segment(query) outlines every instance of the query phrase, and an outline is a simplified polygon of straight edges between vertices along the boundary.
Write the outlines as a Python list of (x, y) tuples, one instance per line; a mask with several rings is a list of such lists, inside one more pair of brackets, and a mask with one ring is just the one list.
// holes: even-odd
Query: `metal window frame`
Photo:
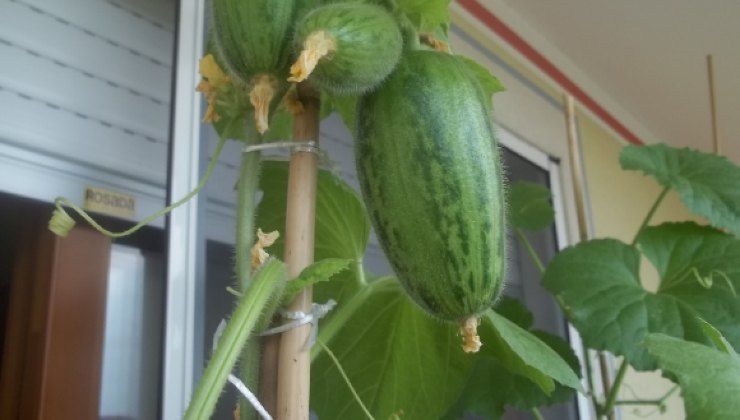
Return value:
[[(163, 419), (181, 419), (193, 389), (194, 372), (196, 295), (198, 274), (196, 265), (198, 228), (197, 224), (198, 200), (192, 200), (170, 213), (168, 220), (168, 242), (166, 292), (165, 337), (163, 359), (162, 400), (161, 413)], [(204, 0), (181, 0), (178, 6), (174, 93), (168, 198), (182, 197), (199, 183), (200, 157), (200, 123), (201, 101), (194, 88), (200, 79), (197, 68), (198, 60), (202, 54), (206, 11)]]
[[(555, 210), (555, 225), (557, 246), (560, 250), (570, 245), (567, 229), (565, 213), (566, 208), (561, 181), (561, 166), (559, 161), (504, 127), (500, 122), (497, 126), (498, 139), (501, 145), (524, 158), (549, 173), (549, 186), (552, 196), (552, 203)], [(585, 356), (583, 352), (582, 337), (569, 321), (568, 326), (569, 342), (581, 365), (585, 365)], [(591, 412), (590, 402), (584, 394), (577, 392), (577, 403), (579, 418), (583, 420), (594, 418)], [(596, 382), (600, 383), (600, 372), (594, 372)], [(587, 385), (585, 376), (582, 382), (585, 390)]]

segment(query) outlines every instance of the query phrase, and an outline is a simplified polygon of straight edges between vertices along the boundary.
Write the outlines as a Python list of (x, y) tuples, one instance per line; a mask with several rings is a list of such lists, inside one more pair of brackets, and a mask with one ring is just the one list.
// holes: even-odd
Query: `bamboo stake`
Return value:
[(580, 141), (578, 134), (575, 112), (574, 98), (570, 95), (565, 95), (566, 109), (566, 116), (568, 147), (576, 206), (577, 219), (579, 230), (579, 241), (586, 241), (590, 239), (591, 233), (587, 221), (584, 190), (585, 192), (585, 186), (584, 173)]
[(259, 377), (259, 400), (268, 413), (277, 413), (277, 376), (278, 356), (280, 341), (280, 334), (262, 337), (261, 344), (261, 353)]
[(715, 154), (720, 154), (721, 150), (719, 141), (717, 121), (716, 96), (715, 82), (714, 75), (713, 57), (711, 54), (706, 56), (709, 88), (710, 110), (711, 123), (713, 146), (713, 150)]
[[(578, 225), (579, 229), (579, 238), (581, 242), (589, 240), (592, 236), (587, 220), (585, 197), (585, 172), (583, 167), (583, 163), (581, 145), (577, 127), (574, 98), (570, 95), (566, 94), (564, 98), (565, 106), (568, 147), (575, 200)], [(608, 368), (605, 354), (598, 351), (599, 366), (601, 373), (602, 386), (605, 395), (610, 394), (611, 388)], [(613, 409), (610, 413), (606, 413), (609, 419), (612, 420), (616, 417)], [(590, 357), (586, 351), (585, 358)]]
[[(285, 237), (285, 261), (288, 267), (288, 278), (295, 278), (302, 270), (313, 262), (314, 248), (315, 206), (318, 156), (310, 151), (296, 151), (291, 157), (289, 174)], [(278, 387), (276, 419), (281, 420), (309, 420), (310, 352), (306, 345), (309, 339), (311, 324), (305, 325), (285, 332), (280, 339), (278, 358)], [(319, 114), (320, 102), (317, 92), (302, 82), (298, 87), (298, 96), (303, 106), (303, 111), (295, 115), (293, 131), (294, 141), (318, 141), (319, 131)], [(290, 311), (299, 311), (310, 313), (312, 302), (312, 290), (307, 286), (286, 309)]]

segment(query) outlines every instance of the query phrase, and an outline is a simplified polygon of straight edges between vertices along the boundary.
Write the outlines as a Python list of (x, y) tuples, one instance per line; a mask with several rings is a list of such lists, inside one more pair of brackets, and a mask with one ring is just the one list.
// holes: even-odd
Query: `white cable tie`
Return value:
[(235, 386), (240, 393), (248, 400), (253, 407), (260, 415), (264, 420), (273, 420), (270, 415), (262, 405), (257, 398), (246, 386), (241, 380), (232, 374), (229, 374), (228, 381)]
[(313, 303), (311, 312), (307, 314), (301, 311), (290, 312), (288, 311), (282, 311), (282, 316), (292, 321), (267, 330), (261, 333), (262, 336), (273, 335), (285, 332), (309, 323), (311, 324), (311, 331), (307, 341), (303, 349), (308, 350), (315, 344), (318, 332), (318, 325), (317, 321), (322, 318), (332, 310), (338, 304), (332, 298), (323, 304)]
[(312, 141), (282, 141), (266, 143), (254, 144), (244, 147), (243, 152), (246, 153), (257, 151), (274, 149), (285, 148), (292, 148), (292, 153), (301, 152), (307, 152), (314, 153), (318, 155), (320, 154), (320, 150), (316, 141), (310, 140)]
[(301, 152), (309, 152), (317, 155), (321, 164), (325, 166), (328, 170), (338, 178), (342, 178), (341, 170), (337, 164), (329, 156), (327, 152), (319, 147), (316, 141), (310, 140), (312, 141), (281, 141), (248, 145), (243, 148), (243, 153), (248, 153), (256, 151), (284, 148), (292, 148), (292, 153)]
[[(240, 393), (244, 396), (264, 420), (273, 420), (270, 415), (256, 397), (246, 386), (240, 379), (232, 374), (229, 374), (228, 381), (235, 386)], [(226, 321), (222, 318), (213, 336), (212, 346), (212, 350), (214, 353), (227, 324)]]

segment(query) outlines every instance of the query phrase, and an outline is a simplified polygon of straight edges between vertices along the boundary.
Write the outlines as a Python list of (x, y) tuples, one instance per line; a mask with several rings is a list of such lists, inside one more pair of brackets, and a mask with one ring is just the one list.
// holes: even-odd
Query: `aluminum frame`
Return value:
[[(552, 196), (552, 203), (555, 210), (555, 225), (557, 246), (560, 251), (571, 244), (567, 231), (565, 213), (566, 207), (561, 182), (561, 167), (560, 163), (541, 150), (504, 127), (497, 120), (497, 133), (500, 144), (548, 172), (550, 188)], [(568, 322), (568, 337), (571, 346), (579, 360), (581, 366), (585, 366), (585, 356), (583, 352), (582, 339), (577, 330)], [(591, 410), (590, 400), (583, 394), (577, 392), (577, 402), (579, 418), (585, 420), (595, 418)], [(594, 371), (595, 381), (600, 384), (600, 372)], [(587, 390), (587, 383), (584, 373), (582, 381), (583, 388)]]
[[(196, 264), (198, 200), (192, 200), (173, 211), (169, 216), (166, 295), (165, 334), (163, 361), (162, 419), (181, 419), (192, 392), (194, 375), (196, 290), (198, 274)], [(205, 0), (179, 1), (175, 66), (174, 102), (170, 166), (170, 182), (168, 194), (169, 198), (184, 196), (198, 184), (200, 164), (200, 124), (201, 100), (194, 88), (200, 79), (197, 69), (197, 63), (202, 54), (205, 22)]]

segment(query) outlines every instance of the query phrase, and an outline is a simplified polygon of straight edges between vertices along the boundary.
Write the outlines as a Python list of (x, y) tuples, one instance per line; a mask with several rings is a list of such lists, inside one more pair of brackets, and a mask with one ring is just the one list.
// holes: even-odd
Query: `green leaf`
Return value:
[(489, 70), (470, 58), (459, 55), (455, 56), (462, 61), (466, 65), (473, 75), (478, 81), (483, 91), (489, 111), (493, 108), (492, 101), (492, 96), (496, 93), (504, 91), (505, 89), (503, 85)]
[(358, 96), (332, 96), (326, 93), (322, 93), (322, 118), (324, 118), (335, 111), (339, 114), (349, 131), (353, 134), (355, 129), (356, 111), (357, 102), (359, 98)]
[(547, 269), (543, 281), (544, 286), (562, 299), (566, 313), (589, 347), (608, 351), (624, 356), (638, 371), (655, 368), (655, 361), (640, 344), (649, 333), (661, 333), (693, 341), (705, 342), (706, 338), (697, 318), (702, 317), (727, 334), (731, 343), (737, 343), (740, 338), (740, 300), (728, 292), (728, 288), (717, 281), (708, 289), (690, 276), (690, 268), (696, 267), (702, 274), (715, 267), (726, 271), (730, 278), (737, 280), (740, 257), (740, 243), (737, 239), (708, 228), (687, 224), (667, 224), (646, 229), (638, 241), (640, 248), (656, 267), (661, 277), (661, 284), (657, 293), (650, 293), (641, 286), (639, 276), (640, 256), (636, 248), (613, 239), (593, 240), (567, 249), (557, 255)]
[(535, 183), (522, 181), (511, 184), (508, 190), (508, 214), (510, 223), (517, 228), (535, 231), (544, 229), (551, 225), (554, 221), (554, 210), (551, 204), (551, 192), (545, 187)]
[[(740, 239), (708, 227), (688, 222), (684, 223), (668, 223), (655, 227), (649, 227), (638, 237), (638, 246), (657, 270), (661, 279), (658, 296), (672, 296), (694, 318), (700, 317), (720, 330), (735, 347), (740, 346), (740, 299), (734, 291), (740, 290)], [(685, 330), (683, 338), (693, 341), (706, 341), (701, 326), (697, 332), (690, 331), (699, 322), (685, 322)], [(710, 281), (701, 281), (702, 277)]]
[(644, 368), (650, 366), (645, 351), (637, 346), (648, 333), (648, 320), (651, 316), (650, 307), (647, 301), (652, 297), (640, 286), (638, 277), (639, 257), (637, 249), (616, 240), (605, 239), (585, 242), (566, 249), (556, 255), (547, 268), (543, 278), (543, 285), (550, 291), (561, 299), (565, 306), (564, 310), (573, 324), (581, 334), (585, 344), (592, 348), (609, 350), (619, 355), (625, 355), (633, 365)]
[[(370, 224), (362, 201), (354, 190), (331, 172), (320, 169), (318, 176), (318, 186), (316, 202), (315, 257), (316, 261), (331, 258), (337, 258), (361, 261), (364, 254), (369, 236)], [(288, 163), (283, 161), (268, 161), (263, 161), (260, 188), (263, 192), (263, 197), (258, 206), (256, 226), (265, 231), (279, 230), (282, 235), (271, 248), (273, 255), (283, 255), (288, 167)]]
[(717, 349), (738, 359), (738, 355), (732, 346), (722, 334), (721, 332), (709, 323), (701, 319), (700, 322), (705, 334), (710, 340)]
[(451, 0), (397, 0), (396, 3), (398, 10), (405, 14), (409, 20), (419, 32), (433, 32), (440, 26), (448, 25), (450, 21), (449, 5)]
[(520, 300), (507, 296), (503, 296), (496, 304), (494, 307), (495, 312), (503, 316), (525, 330), (531, 329), (534, 319), (532, 314)]
[(653, 177), (662, 185), (676, 190), (684, 203), (693, 213), (705, 217), (712, 225), (726, 229), (736, 235), (740, 235), (740, 168), (724, 157), (685, 148), (680, 149), (661, 144), (647, 146), (627, 146), (621, 151), (620, 161), (622, 168), (630, 170), (639, 170)]
[[(292, 138), (293, 124), (294, 119), (290, 111), (282, 107), (278, 107), (272, 114), (270, 118), (269, 127), (267, 132), (263, 134), (262, 139), (263, 142), (283, 141), (287, 141)], [(249, 126), (256, 131), (254, 119), (250, 117), (249, 122)]]
[(722, 352), (706, 346), (681, 340), (661, 334), (650, 334), (646, 341), (647, 349), (658, 361), (660, 368), (678, 378), (688, 420), (736, 420), (740, 411), (740, 360)]
[[(345, 317), (336, 331), (328, 331), (329, 327), (320, 329), (320, 337), (336, 355), (362, 400), (376, 418), (385, 420), (395, 413), (404, 412), (403, 418), (428, 419), (440, 418), (454, 401), (464, 386), (473, 358), (461, 351), (457, 328), (430, 318), (405, 295), (397, 281), (387, 278), (373, 281), (352, 298), (357, 304), (348, 303), (346, 314), (336, 313), (336, 317)], [(364, 416), (331, 360), (321, 352), (312, 365), (311, 407), (321, 419), (358, 419)]]
[[(456, 419), (462, 417), (464, 413), (473, 413), (490, 418), (499, 418), (502, 414), (505, 406), (511, 406), (521, 409), (527, 409), (550, 405), (571, 399), (574, 394), (573, 388), (557, 383), (547, 392), (529, 378), (517, 373), (516, 363), (510, 363), (514, 351), (510, 345), (503, 346), (494, 338), (489, 338), (490, 331), (483, 329), (484, 348), (472, 371), (465, 389), (456, 403), (446, 417)], [(538, 358), (542, 360), (541, 366), (547, 365), (554, 370), (548, 374), (559, 376), (573, 386), (580, 385), (573, 372), (580, 372), (580, 363), (567, 342), (556, 336), (540, 331), (531, 331), (532, 336), (525, 335), (527, 341), (535, 342), (539, 341), (547, 347), (549, 351), (537, 343), (538, 350), (527, 350), (523, 357), (530, 359)], [(518, 301), (508, 297), (497, 306), (497, 311), (505, 312), (505, 317), (521, 328), (531, 327), (532, 314)], [(522, 335), (522, 330), (515, 334), (502, 334), (498, 334), (514, 337)], [(487, 348), (495, 345), (500, 349), (489, 352)], [(504, 324), (504, 329), (512, 330), (511, 324)], [(497, 356), (503, 351), (508, 354), (503, 357)], [(530, 361), (531, 366), (537, 364)]]
[(251, 120), (249, 117), (253, 115), (254, 109), (241, 91), (230, 84), (227, 88), (222, 88), (219, 94), (216, 104), (216, 111), (220, 118), (212, 123), (215, 130), (221, 138), (240, 140), (247, 140), (250, 132), (257, 136), (253, 123), (249, 126)]
[(328, 258), (316, 262), (305, 268), (298, 277), (290, 281), (286, 286), (284, 293), (283, 300), (287, 302), (291, 301), (304, 287), (320, 282), (331, 280), (333, 276), (347, 269), (354, 260), (334, 258)]
[(506, 318), (489, 309), (483, 319), (481, 336), (485, 346), (482, 351), (482, 355), (491, 356), (499, 360), (511, 371), (527, 377), (534, 382), (546, 393), (551, 393), (555, 388), (553, 380), (575, 389), (581, 389), (580, 381), (578, 377), (563, 359), (553, 350), (538, 338)]

